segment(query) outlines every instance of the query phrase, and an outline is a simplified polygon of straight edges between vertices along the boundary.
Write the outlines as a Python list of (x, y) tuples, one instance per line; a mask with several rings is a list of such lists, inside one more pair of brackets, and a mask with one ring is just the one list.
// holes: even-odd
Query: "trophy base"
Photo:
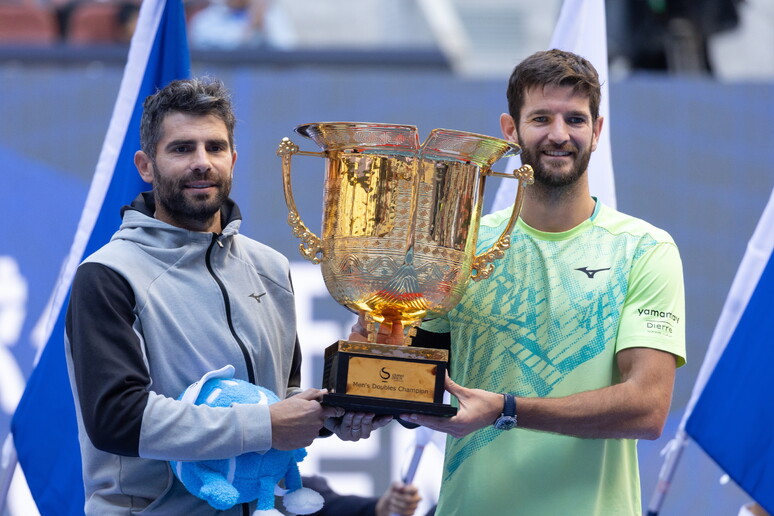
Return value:
[(323, 397), (322, 404), (341, 407), (348, 411), (373, 413), (379, 415), (421, 414), (448, 417), (455, 415), (458, 409), (443, 402), (445, 376), (448, 369), (448, 351), (436, 349), (341, 340), (327, 348), (325, 352), (325, 367), (323, 375), (323, 386), (330, 392)]
[(399, 416), (403, 414), (419, 414), (443, 417), (451, 417), (457, 414), (457, 408), (443, 403), (429, 403), (390, 399), (344, 394), (331, 393), (323, 396), (322, 405), (344, 408), (348, 412), (360, 412), (373, 413), (377, 415), (386, 415)]

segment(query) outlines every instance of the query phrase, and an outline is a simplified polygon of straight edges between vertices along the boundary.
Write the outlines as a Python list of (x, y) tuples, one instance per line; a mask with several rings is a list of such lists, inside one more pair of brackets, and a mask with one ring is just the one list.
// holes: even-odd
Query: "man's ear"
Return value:
[(502, 134), (504, 139), (518, 144), (518, 137), (517, 130), (515, 122), (511, 116), (507, 113), (502, 113), (500, 116), (500, 125)]
[(142, 179), (152, 185), (154, 177), (152, 161), (148, 155), (141, 150), (138, 150), (134, 156), (134, 163)]
[(593, 131), (591, 151), (595, 151), (597, 147), (604, 123), (604, 118), (600, 116), (596, 120), (593, 125)]

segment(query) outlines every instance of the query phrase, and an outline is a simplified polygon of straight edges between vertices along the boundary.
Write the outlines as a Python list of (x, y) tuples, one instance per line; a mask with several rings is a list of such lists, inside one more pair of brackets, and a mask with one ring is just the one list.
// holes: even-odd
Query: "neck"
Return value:
[(196, 219), (173, 217), (165, 213), (157, 208), (153, 217), (174, 226), (191, 231), (199, 232), (214, 233), (218, 234), (222, 232), (220, 211), (208, 220), (204, 221)]
[(587, 184), (579, 182), (564, 188), (544, 188), (537, 184), (527, 187), (525, 199), (520, 216), (525, 223), (539, 231), (550, 232), (562, 232), (567, 231), (579, 225), (591, 216), (595, 207), (595, 201), (590, 195)]

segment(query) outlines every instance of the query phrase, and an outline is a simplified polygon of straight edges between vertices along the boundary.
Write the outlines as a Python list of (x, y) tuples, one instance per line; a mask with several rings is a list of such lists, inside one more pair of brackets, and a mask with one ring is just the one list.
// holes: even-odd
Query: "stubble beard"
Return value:
[[(230, 193), (232, 180), (230, 176), (222, 180), (215, 180), (207, 174), (201, 174), (193, 173), (181, 178), (171, 179), (163, 179), (155, 163), (153, 163), (154, 173), (153, 187), (155, 200), (171, 218), (179, 223), (184, 227), (206, 225), (220, 210)], [(193, 180), (211, 180), (217, 184), (217, 194), (212, 197), (205, 193), (198, 194), (194, 191), (193, 195), (188, 197), (185, 193), (186, 189), (183, 184)]]
[[(591, 152), (589, 147), (582, 153), (577, 155), (571, 169), (568, 173), (556, 173), (546, 167), (541, 159), (543, 150), (547, 150), (547, 146), (528, 148), (520, 138), (519, 143), (522, 149), (521, 158), (522, 163), (528, 164), (533, 168), (534, 184), (529, 187), (530, 192), (547, 201), (557, 201), (568, 197), (578, 188), (580, 179), (585, 175), (590, 159)], [(557, 147), (553, 150), (568, 150)], [(573, 148), (573, 152), (577, 152), (577, 148)]]

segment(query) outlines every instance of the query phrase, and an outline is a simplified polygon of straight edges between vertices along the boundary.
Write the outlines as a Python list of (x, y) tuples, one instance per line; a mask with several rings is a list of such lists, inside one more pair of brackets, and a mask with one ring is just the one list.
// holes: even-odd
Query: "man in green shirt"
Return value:
[[(663, 230), (606, 206), (590, 195), (587, 166), (604, 124), (599, 114), (600, 88), (597, 72), (587, 60), (568, 52), (552, 50), (533, 54), (515, 68), (508, 87), (509, 114), (500, 115), (503, 137), (522, 146), (522, 161), (534, 167), (535, 183), (528, 188), (521, 215), (511, 237), (511, 245), (489, 279), (471, 283), (459, 304), (444, 317), (424, 323), (413, 345), (450, 348), (451, 377), (445, 385), (460, 411), (449, 419), (413, 414), (402, 415), (401, 419), (448, 433), (438, 516), (461, 516), (501, 514), (539, 516), (577, 515), (630, 516), (642, 514), (636, 440), (659, 438), (669, 411), (676, 367), (685, 363), (684, 294), (681, 259), (672, 238)], [(512, 208), (482, 218), (478, 244), (480, 253), (499, 236)]]

